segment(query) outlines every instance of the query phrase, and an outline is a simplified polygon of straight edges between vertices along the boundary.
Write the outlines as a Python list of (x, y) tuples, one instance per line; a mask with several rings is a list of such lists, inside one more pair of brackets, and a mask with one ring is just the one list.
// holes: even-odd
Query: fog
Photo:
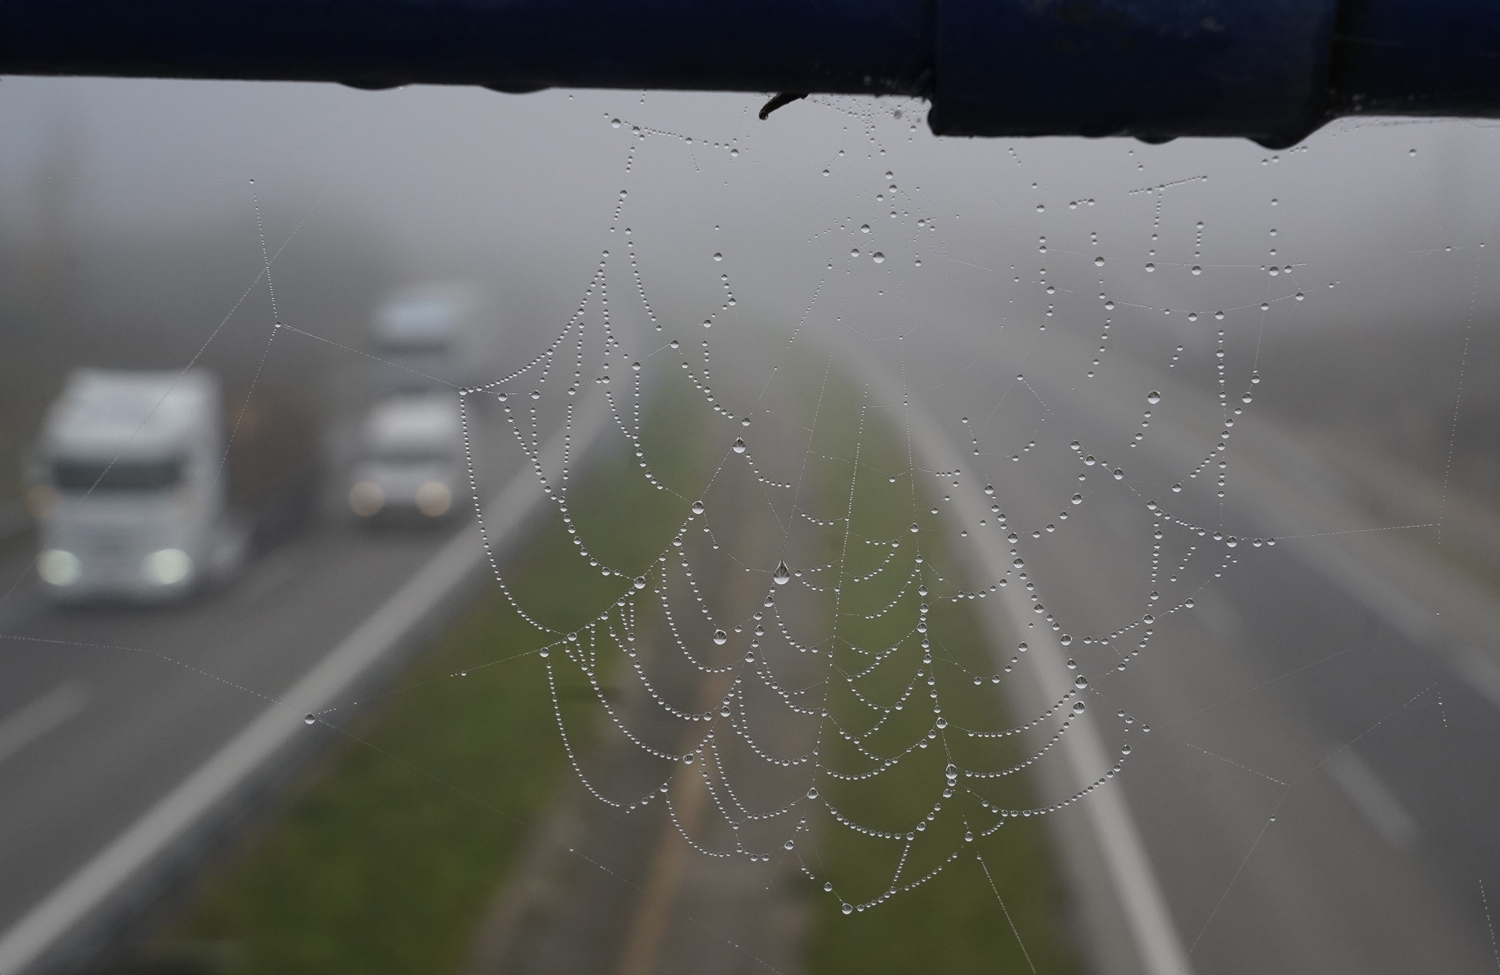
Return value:
[[(7, 500), (46, 405), (74, 366), (218, 370), (234, 400), (255, 383), (321, 393), (336, 458), (370, 389), (371, 314), (385, 296), (413, 284), (462, 281), (484, 297), (466, 368), (485, 388), (483, 435), (515, 447), (504, 424), (539, 402), (533, 447), (574, 421), (574, 404), (643, 387), (702, 420), (672, 458), (638, 453), (640, 467), (719, 455), (745, 478), (724, 515), (755, 555), (723, 578), (813, 559), (837, 515), (788, 489), (819, 463), (853, 485), (873, 435), (825, 443), (824, 393), (904, 445), (907, 465), (877, 472), (910, 487), (896, 530), (907, 560), (933, 531), (968, 553), (969, 591), (939, 577), (931, 601), (989, 599), (985, 640), (997, 674), (1038, 667), (1037, 688), (1008, 698), (1023, 720), (1051, 706), (1078, 668), (1110, 756), (1142, 723), (1158, 726), (1117, 792), (1135, 809), (1149, 882), (1127, 882), (1068, 796), (1104, 772), (1109, 756), (1036, 781), (1057, 819), (1058, 862), (1086, 915), (1090, 895), (1159, 902), (1164, 934), (1206, 971), (1412, 968), (1406, 950), (1454, 951), (1432, 966), (1458, 970), (1483, 953), (1484, 913), (1473, 880), (1500, 881), (1495, 815), (1500, 658), (1492, 659), (1500, 495), (1500, 274), (1500, 128), (1466, 120), (1343, 119), (1281, 153), (1238, 140), (936, 140), (917, 101), (811, 96), (758, 120), (761, 98), (738, 95), (410, 88), (376, 92), (326, 85), (9, 78), (0, 81), (0, 454)], [(274, 613), (237, 609), (236, 596), (157, 618), (34, 614), (34, 638), (96, 647), (126, 640), (197, 649), (231, 630), (286, 652), (271, 672), (230, 653), (188, 676), (245, 666), (244, 710), (290, 681), (425, 563), (437, 536), (355, 534), (333, 462), (333, 514), (291, 543), (285, 570), (268, 555), (251, 592), (314, 594), (283, 621), (303, 642), (290, 649), (258, 630)], [(535, 456), (481, 464), (476, 495), (490, 498)], [(650, 489), (685, 506), (721, 482), (719, 474)], [(642, 447), (619, 411), (610, 423), (596, 416), (616, 454)], [(1382, 833), (1367, 783), (1415, 826)], [(136, 668), (134, 697), (180, 698), (165, 681)], [(1329, 755), (1358, 747), (1370, 765), (1329, 779)], [(808, 621), (839, 616), (812, 585)], [(1091, 914), (1079, 931), (1128, 930)], [(555, 351), (556, 372), (518, 369)], [(720, 559), (718, 535), (693, 557)]]

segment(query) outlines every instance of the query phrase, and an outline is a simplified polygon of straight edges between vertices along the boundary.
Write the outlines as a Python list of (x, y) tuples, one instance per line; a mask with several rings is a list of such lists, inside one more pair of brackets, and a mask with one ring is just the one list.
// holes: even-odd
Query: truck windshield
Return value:
[(54, 486), (61, 490), (78, 491), (97, 490), (120, 491), (154, 491), (173, 487), (182, 480), (183, 461), (179, 458), (168, 458), (148, 460), (117, 460), (112, 463), (106, 459), (60, 458), (54, 461), (52, 468)]

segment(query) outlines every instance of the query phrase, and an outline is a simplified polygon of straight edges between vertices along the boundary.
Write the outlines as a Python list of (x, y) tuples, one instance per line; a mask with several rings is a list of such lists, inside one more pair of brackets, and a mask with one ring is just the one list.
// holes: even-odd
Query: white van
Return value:
[(73, 602), (100, 599), (158, 601), (182, 595), (203, 581), (230, 574), (245, 556), (249, 532), (233, 524), (227, 512), (222, 393), (217, 378), (207, 371), (167, 372), (129, 372), (82, 369), (71, 374), (59, 399), (51, 406), (28, 469), (28, 504), (38, 521), (40, 548), (36, 569), (46, 589), (57, 599)]
[(456, 395), (447, 391), (393, 396), (375, 402), (366, 418), (361, 438), (361, 454), (355, 465), (348, 497), (351, 510), (362, 519), (391, 516), (417, 516), (424, 520), (441, 518), (455, 511), (465, 472), (461, 416)]

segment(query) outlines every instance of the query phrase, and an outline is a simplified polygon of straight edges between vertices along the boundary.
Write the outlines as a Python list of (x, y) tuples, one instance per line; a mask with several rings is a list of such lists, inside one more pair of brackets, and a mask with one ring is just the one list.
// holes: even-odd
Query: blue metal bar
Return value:
[(1182, 135), (1248, 136), (1268, 145), (1289, 145), (1332, 117), (1356, 113), (1500, 116), (1500, 2), (1489, 0), (614, 0), (0, 0), (0, 73), (335, 81), (366, 88), (412, 83), (475, 84), (515, 93), (549, 87), (641, 88), (905, 95), (932, 99), (929, 123), (938, 134), (988, 136), (1129, 134), (1154, 142)]

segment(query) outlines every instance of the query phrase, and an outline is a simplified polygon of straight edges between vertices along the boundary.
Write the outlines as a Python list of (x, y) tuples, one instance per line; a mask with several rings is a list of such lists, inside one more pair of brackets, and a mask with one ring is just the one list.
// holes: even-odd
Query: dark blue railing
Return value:
[(369, 88), (411, 83), (474, 84), (518, 93), (552, 86), (887, 94), (929, 98), (933, 131), (953, 135), (1134, 135), (1151, 141), (1183, 135), (1239, 135), (1271, 145), (1290, 144), (1330, 118), (1355, 113), (1492, 116), (1500, 113), (1500, 0), (632, 0), (0, 0), (0, 73), (335, 81)]

